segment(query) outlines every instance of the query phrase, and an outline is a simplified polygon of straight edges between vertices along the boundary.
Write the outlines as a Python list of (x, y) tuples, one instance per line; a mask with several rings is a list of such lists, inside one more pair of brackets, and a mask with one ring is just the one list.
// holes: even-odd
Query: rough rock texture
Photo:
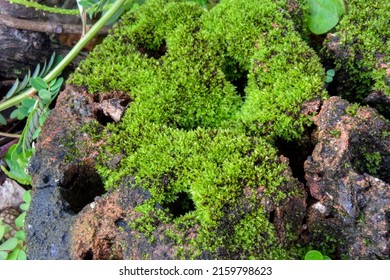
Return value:
[(390, 197), (390, 122), (378, 114), (374, 109), (353, 107), (347, 102), (335, 96), (324, 102), (321, 112), (313, 119), (317, 128), (315, 132), (316, 145), (312, 155), (305, 163), (306, 180), (311, 195), (316, 201), (308, 208), (308, 230), (312, 233), (310, 243), (320, 247), (328, 244), (327, 251), (332, 245), (336, 256), (340, 258), (355, 259), (389, 259)]
[(102, 143), (94, 142), (83, 130), (83, 124), (100, 121), (104, 123), (110, 121), (110, 117), (105, 115), (97, 106), (97, 101), (110, 100), (119, 100), (128, 101), (128, 97), (122, 97), (122, 93), (114, 93), (97, 96), (82, 93), (82, 89), (68, 88), (59, 95), (56, 108), (52, 111), (43, 129), (36, 147), (37, 151), (31, 162), (29, 169), (34, 185), (32, 193), (33, 198), (26, 218), (28, 247), (27, 251), (29, 259), (67, 259), (71, 257), (68, 245), (70, 225), (73, 223), (74, 217), (84, 206), (93, 201), (95, 197), (105, 192), (101, 181), (94, 168), (94, 159), (97, 155), (96, 147)]

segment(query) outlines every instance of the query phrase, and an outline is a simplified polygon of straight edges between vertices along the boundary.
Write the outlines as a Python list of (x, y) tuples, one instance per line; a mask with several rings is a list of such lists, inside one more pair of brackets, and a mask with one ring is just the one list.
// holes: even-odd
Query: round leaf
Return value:
[(49, 101), (51, 98), (51, 94), (48, 90), (44, 89), (40, 90), (39, 90), (38, 94), (41, 99), (45, 101)]
[(334, 3), (341, 0), (308, 0), (308, 5), (310, 13), (308, 20), (308, 26), (310, 31), (317, 35), (326, 33), (331, 29), (337, 24), (339, 20), (337, 4)]
[(14, 247), (15, 249), (18, 243), (18, 241), (15, 237), (11, 238), (7, 240), (2, 244), (0, 246), (0, 250), (3, 251), (9, 251), (14, 249)]
[(327, 83), (331, 83), (333, 80), (334, 79), (330, 76), (326, 76), (325, 78), (325, 82)]
[(35, 99), (30, 98), (26, 98), (22, 100), (23, 107), (24, 105), (25, 107), (30, 108), (34, 106), (37, 100)]
[(307, 253), (305, 256), (305, 260), (323, 260), (323, 256), (322, 253), (316, 250), (312, 250), (308, 252)]
[(29, 207), (29, 205), (25, 203), (24, 203), (20, 205), (20, 209), (23, 211), (27, 211)]
[(330, 69), (326, 71), (326, 75), (332, 77), (336, 76), (335, 75), (335, 70), (334, 69)]

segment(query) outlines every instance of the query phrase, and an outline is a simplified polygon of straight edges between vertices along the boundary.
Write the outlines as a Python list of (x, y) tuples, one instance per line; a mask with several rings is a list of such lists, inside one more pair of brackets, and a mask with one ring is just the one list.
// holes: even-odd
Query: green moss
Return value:
[(390, 52), (390, 31), (388, 21), (390, 17), (390, 2), (387, 0), (371, 1), (359, 0), (346, 0), (347, 8), (347, 13), (336, 27), (336, 33), (333, 35), (338, 43), (324, 42), (327, 44), (336, 44), (337, 54), (335, 61), (337, 69), (341, 69), (347, 74), (340, 82), (346, 85), (343, 89), (343, 94), (360, 100), (365, 97), (373, 91), (379, 91), (390, 96), (390, 76), (385, 72), (389, 70)]
[[(129, 225), (148, 238), (151, 243), (160, 240), (155, 231), (163, 224), (175, 225), (176, 231), (197, 228), (197, 237), (187, 241), (191, 248), (183, 248), (183, 236), (175, 232), (166, 234), (174, 243), (178, 258), (287, 258), (293, 255), (283, 247), (285, 240), (279, 239), (264, 207), (269, 204), (281, 205), (298, 190), (297, 186), (287, 174), (287, 166), (279, 161), (276, 148), (272, 144), (274, 138), (290, 139), (299, 137), (310, 118), (301, 114), (302, 105), (306, 101), (323, 96), (324, 71), (317, 58), (295, 31), (283, 1), (225, 0), (208, 12), (197, 5), (186, 1), (151, 0), (135, 12), (126, 14), (114, 30), (69, 79), (69, 83), (87, 86), (90, 92), (120, 90), (129, 94), (132, 102), (119, 124), (108, 124), (102, 135), (109, 135), (107, 144), (100, 153), (98, 169), (107, 189), (113, 188), (131, 177), (134, 185), (142, 187), (150, 193), (150, 198), (136, 208), (140, 216)], [(178, 217), (169, 207), (184, 194), (194, 205)], [(118, 155), (121, 160), (113, 169), (110, 160)], [(85, 129), (93, 133), (97, 129), (90, 127)]]

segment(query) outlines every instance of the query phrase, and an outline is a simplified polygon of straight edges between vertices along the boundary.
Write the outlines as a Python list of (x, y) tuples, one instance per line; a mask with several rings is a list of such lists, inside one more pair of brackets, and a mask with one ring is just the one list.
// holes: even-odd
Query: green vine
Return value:
[(55, 13), (60, 14), (73, 15), (77, 15), (79, 14), (79, 10), (77, 9), (67, 9), (56, 7), (52, 7), (45, 5), (43, 5), (33, 1), (23, 0), (8, 0), (10, 3), (23, 5), (27, 7), (34, 8), (37, 10), (41, 10), (47, 12)]

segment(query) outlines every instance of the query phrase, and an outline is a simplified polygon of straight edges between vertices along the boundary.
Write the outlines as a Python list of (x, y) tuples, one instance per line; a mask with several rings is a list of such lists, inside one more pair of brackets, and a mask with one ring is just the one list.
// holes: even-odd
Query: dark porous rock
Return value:
[(103, 125), (98, 122), (104, 119), (104, 124), (109, 121), (111, 117), (103, 115), (98, 106), (100, 100), (121, 99), (130, 100), (121, 93), (108, 93), (97, 97), (87, 93), (81, 88), (67, 87), (59, 96), (55, 107), (48, 118), (37, 141), (36, 152), (30, 163), (29, 170), (33, 180), (32, 201), (26, 218), (27, 248), (28, 259), (71, 259), (71, 253), (69, 249), (70, 231), (76, 215), (87, 205), (105, 192), (103, 184), (94, 167), (95, 159), (98, 154), (98, 148), (104, 140), (94, 141), (83, 129), (86, 124), (94, 123), (97, 130)]
[(338, 97), (333, 97), (325, 101), (319, 114), (313, 119), (317, 128), (313, 135), (316, 143), (312, 156), (307, 159), (304, 166), (308, 188), (313, 199), (312, 203), (309, 207), (307, 221), (310, 243), (314, 246), (333, 252), (335, 258), (358, 259), (389, 259), (390, 196), (390, 123), (373, 109), (368, 107), (357, 107)]

